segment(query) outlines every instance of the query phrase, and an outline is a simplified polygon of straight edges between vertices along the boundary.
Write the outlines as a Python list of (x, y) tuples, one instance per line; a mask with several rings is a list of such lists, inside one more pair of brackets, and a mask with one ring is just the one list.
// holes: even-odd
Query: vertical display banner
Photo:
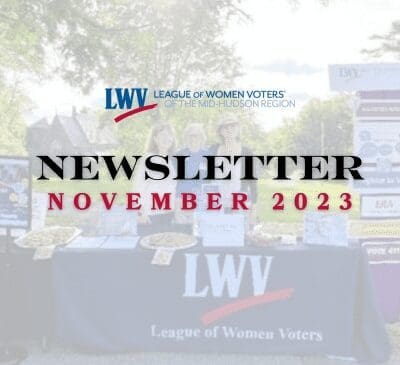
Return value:
[[(361, 193), (360, 200), (360, 218), (378, 220), (382, 221), (384, 225), (391, 220), (400, 218), (400, 90), (386, 90), (382, 91), (364, 91), (358, 92), (359, 103), (355, 111), (356, 122), (354, 130), (354, 148), (366, 164), (362, 172), (364, 180), (353, 184), (353, 188)], [(390, 238), (390, 228), (385, 228), (383, 234), (378, 238), (369, 238), (361, 242), (368, 256), (368, 260), (371, 265), (383, 265), (382, 268), (377, 267), (378, 276), (386, 275), (384, 269), (385, 265), (400, 265), (400, 240)], [(377, 289), (380, 298), (392, 298), (387, 292), (387, 287), (379, 283)], [(393, 287), (389, 292), (395, 292)]]
[(330, 85), (331, 89), (340, 92), (357, 92), (356, 103), (354, 110), (355, 123), (354, 132), (354, 152), (362, 158), (364, 165), (361, 171), (364, 180), (353, 182), (353, 189), (361, 194), (360, 201), (360, 219), (367, 219), (382, 220), (386, 226), (384, 231), (380, 231), (379, 238), (365, 239), (362, 244), (367, 250), (370, 263), (400, 263), (399, 256), (400, 241), (389, 237), (396, 237), (392, 232), (393, 220), (400, 219), (400, 75), (400, 63), (377, 63), (375, 64), (345, 64), (331, 65), (329, 69)]
[(380, 219), (399, 218), (398, 207), (400, 196), (400, 184), (400, 86), (398, 81), (400, 76), (400, 63), (381, 63), (379, 64), (356, 64), (334, 65), (329, 66), (330, 85), (331, 89), (342, 92), (357, 91), (357, 104), (354, 111), (355, 116), (354, 139), (354, 150), (363, 160), (364, 166), (361, 172), (364, 179), (353, 183), (353, 189), (361, 193), (360, 214), (361, 219)]
[(400, 113), (400, 90), (377, 90), (373, 91), (358, 91), (358, 104), (355, 109), (355, 115), (356, 121), (354, 131), (354, 152), (360, 155), (364, 162), (363, 174), (364, 180), (353, 184), (353, 188), (361, 193), (360, 218), (365, 219), (400, 219)]

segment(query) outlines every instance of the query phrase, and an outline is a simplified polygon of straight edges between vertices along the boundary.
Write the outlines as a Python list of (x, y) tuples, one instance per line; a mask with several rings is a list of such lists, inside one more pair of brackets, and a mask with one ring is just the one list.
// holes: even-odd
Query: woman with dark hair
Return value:
[[(224, 156), (230, 156), (239, 155), (244, 156), (253, 154), (250, 149), (242, 145), (240, 134), (241, 134), (240, 126), (238, 121), (234, 119), (224, 119), (218, 123), (217, 132), (221, 142), (210, 147), (209, 152), (211, 155)], [(220, 185), (222, 197), (226, 204), (231, 201), (231, 194), (235, 192), (241, 192), (246, 193), (251, 204), (251, 221), (255, 221), (256, 217), (257, 189), (257, 185), (256, 181), (241, 180), (243, 173), (243, 167), (239, 160), (235, 165), (231, 167), (232, 174), (230, 180), (223, 180)]]
[[(165, 231), (169, 230), (172, 223), (174, 202), (175, 200), (176, 182), (173, 178), (175, 171), (173, 164), (169, 161), (168, 165), (170, 172), (168, 177), (160, 181), (151, 179), (145, 180), (144, 174), (140, 173), (136, 174), (134, 182), (134, 191), (141, 193), (141, 202), (142, 206), (138, 218), (138, 234), (143, 235)], [(161, 123), (154, 126), (150, 134), (147, 150), (143, 160), (147, 157), (153, 155), (152, 162), (165, 164), (165, 160), (161, 156), (172, 156), (175, 152), (176, 147), (175, 138), (175, 134), (171, 126), (166, 123)], [(160, 194), (171, 193), (171, 205), (172, 211), (160, 210), (151, 210), (152, 203), (151, 193), (158, 193)], [(162, 173), (153, 172), (152, 175), (155, 179), (159, 175), (163, 177)]]
[(161, 123), (154, 126), (152, 129), (149, 139), (147, 149), (147, 154), (150, 155), (156, 154), (163, 155), (174, 155), (176, 148), (176, 143), (175, 134), (173, 129), (171, 125), (167, 123)]

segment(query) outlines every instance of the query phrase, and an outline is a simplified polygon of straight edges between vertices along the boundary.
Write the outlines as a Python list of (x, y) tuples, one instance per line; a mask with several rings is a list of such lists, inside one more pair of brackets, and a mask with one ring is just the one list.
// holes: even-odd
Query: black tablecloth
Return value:
[[(139, 247), (133, 250), (62, 249), (57, 251), (52, 260), (52, 271), (57, 333), (63, 343), (94, 350), (113, 351), (174, 351), (267, 353), (351, 356), (363, 361), (379, 362), (387, 360), (390, 352), (386, 333), (372, 294), (366, 257), (362, 248), (298, 247), (223, 249), (209, 249), (198, 247), (176, 252), (170, 266), (151, 265), (153, 252)], [(235, 272), (225, 272), (232, 281), (230, 289), (218, 286), (218, 278), (222, 273), (223, 262), (226, 268), (235, 268)], [(177, 338), (178, 329), (187, 328), (192, 338)], [(257, 292), (265, 284), (265, 294)], [(239, 272), (241, 261), (243, 272)], [(270, 271), (266, 266), (269, 261)]]
[(34, 250), (26, 249), (21, 249), (11, 245), (11, 252), (6, 255), (5, 248), (5, 241), (0, 239), (0, 343), (5, 340), (9, 341), (18, 340), (40, 340), (44, 337), (50, 337), (54, 336), (54, 297), (52, 271), (52, 264), (50, 260), (38, 261), (32, 261)]

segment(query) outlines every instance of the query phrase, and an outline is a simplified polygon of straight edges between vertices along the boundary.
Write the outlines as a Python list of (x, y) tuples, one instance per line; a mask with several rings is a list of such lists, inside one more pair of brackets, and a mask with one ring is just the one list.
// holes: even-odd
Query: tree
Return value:
[(295, 118), (284, 120), (284, 126), (271, 132), (268, 137), (269, 151), (278, 154), (319, 154), (330, 155), (350, 153), (352, 149), (353, 131), (352, 116), (352, 112), (349, 101), (348, 96), (341, 96), (326, 100), (313, 99), (309, 101)]
[(55, 72), (61, 75), (73, 85), (87, 91), (98, 81), (118, 83), (128, 83), (137, 82), (146, 83), (149, 87), (160, 86), (177, 87), (190, 76), (199, 73), (204, 79), (204, 74), (215, 75), (219, 80), (232, 77), (238, 73), (238, 61), (231, 48), (222, 41), (223, 30), (232, 18), (243, 19), (247, 17), (239, 8), (240, 0), (222, 0), (215, 2), (204, 0), (193, 2), (181, 0), (148, 2), (144, 1), (118, 0), (109, 1), (75, 0), (11, 0), (0, 4), (1, 29), (0, 48), (1, 52), (0, 63), (3, 73), (11, 69), (26, 72), (39, 72), (48, 76)]
[(369, 49), (364, 49), (363, 52), (368, 54), (374, 57), (380, 57), (385, 54), (393, 54), (399, 58), (400, 58), (400, 20), (392, 22), (391, 29), (388, 33), (381, 35), (374, 34), (371, 38), (371, 40), (377, 41), (379, 45), (377, 47)]
[[(20, 78), (31, 77), (50, 78), (54, 75), (60, 76), (73, 86), (88, 93), (96, 83), (123, 86), (142, 85), (150, 88), (159, 87), (177, 88), (189, 83), (200, 82), (206, 87), (217, 83), (221, 86), (228, 84), (240, 71), (240, 61), (235, 55), (232, 47), (223, 40), (223, 31), (231, 20), (241, 21), (248, 18), (240, 8), (241, 0), (201, 0), (194, 2), (182, 0), (158, 0), (153, 2), (125, 0), (8, 0), (0, 3), (0, 85), (9, 95), (14, 87), (11, 75), (16, 74)], [(12, 123), (7, 115), (1, 115), (0, 119), (3, 129), (11, 129)], [(0, 94), (0, 111), (7, 111), (7, 98)], [(17, 110), (22, 110), (22, 98), (14, 98), (13, 103)]]
[(22, 102), (17, 102), (17, 100), (22, 100), (24, 97), (15, 89), (4, 87), (0, 81), (0, 126), (2, 126), (2, 130), (0, 136), (0, 154), (11, 155), (19, 155), (24, 154), (24, 144), (20, 142), (25, 140), (25, 127), (21, 115), (21, 108)]

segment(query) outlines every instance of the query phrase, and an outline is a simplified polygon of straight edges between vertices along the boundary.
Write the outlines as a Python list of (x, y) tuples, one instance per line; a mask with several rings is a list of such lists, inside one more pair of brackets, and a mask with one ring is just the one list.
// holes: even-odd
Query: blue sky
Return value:
[(242, 58), (246, 75), (237, 83), (243, 87), (269, 87), (285, 89), (297, 99), (298, 107), (293, 112), (285, 112), (281, 110), (258, 113), (258, 120), (268, 129), (279, 126), (284, 116), (294, 116), (311, 97), (327, 98), (334, 94), (329, 91), (328, 64), (344, 63), (392, 62), (397, 60), (391, 55), (378, 60), (372, 59), (360, 51), (364, 48), (372, 48), (375, 44), (370, 39), (370, 35), (388, 32), (393, 20), (400, 19), (400, 2), (396, 0), (332, 0), (329, 6), (325, 7), (316, 0), (299, 0), (300, 4), (296, 9), (287, 1), (277, 0), (261, 1), (251, 0), (244, 3), (245, 9), (251, 16), (253, 21), (245, 25), (233, 25), (228, 33), (228, 39), (235, 43), (239, 54)]

